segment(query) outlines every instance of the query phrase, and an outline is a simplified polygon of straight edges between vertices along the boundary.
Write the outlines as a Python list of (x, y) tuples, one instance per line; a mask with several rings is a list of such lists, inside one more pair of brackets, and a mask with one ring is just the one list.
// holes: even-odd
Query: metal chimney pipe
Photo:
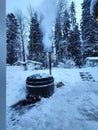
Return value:
[(52, 74), (51, 67), (51, 52), (48, 52), (49, 65), (49, 74), (51, 75)]

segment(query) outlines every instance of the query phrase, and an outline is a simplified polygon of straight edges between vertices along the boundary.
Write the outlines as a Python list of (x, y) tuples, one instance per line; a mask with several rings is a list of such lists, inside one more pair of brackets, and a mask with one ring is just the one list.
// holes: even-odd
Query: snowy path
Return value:
[[(53, 75), (55, 79), (55, 84), (58, 82), (62, 81), (64, 84), (64, 86), (60, 88), (55, 88), (55, 93), (49, 98), (48, 99), (42, 98), (42, 100), (34, 105), (28, 105), (21, 109), (21, 111), (15, 110), (15, 111), (10, 109), (9, 106), (10, 106), (21, 100), (25, 98), (25, 85), (24, 83), (27, 76), (38, 72), (36, 71), (33, 72), (29, 71), (26, 72), (22, 71), (18, 71), (16, 70), (13, 74), (12, 72), (12, 68), (8, 69), (7, 78), (7, 130), (98, 130), (98, 82), (97, 84), (98, 78), (98, 69), (97, 67), (92, 69), (91, 68), (77, 69), (70, 69), (72, 70), (66, 69), (62, 69), (54, 68), (53, 71)], [(80, 76), (80, 72), (90, 72), (90, 73), (96, 81), (95, 82), (89, 81), (82, 81), (81, 77)], [(44, 70), (45, 73), (48, 73), (48, 70)], [(42, 69), (39, 73), (40, 73), (44, 72), (43, 71)], [(9, 120), (12, 118), (13, 121)], [(14, 89), (14, 94), (13, 92)]]

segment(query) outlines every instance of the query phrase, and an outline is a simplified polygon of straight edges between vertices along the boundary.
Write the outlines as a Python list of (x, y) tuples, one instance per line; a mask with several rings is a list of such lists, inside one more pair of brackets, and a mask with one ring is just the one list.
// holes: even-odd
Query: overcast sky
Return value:
[[(18, 9), (20, 9), (24, 12), (23, 13), (28, 15), (27, 7), (31, 4), (32, 6), (33, 7), (37, 9), (40, 7), (42, 7), (40, 6), (44, 0), (18, 0), (20, 1), (16, 0), (6, 0), (6, 13), (14, 12)], [(81, 17), (81, 4), (83, 0), (72, 0), (74, 1), (76, 5), (76, 9), (77, 13), (76, 16), (77, 14), (77, 20), (79, 21)], [(41, 6), (45, 6), (46, 5), (44, 5)]]

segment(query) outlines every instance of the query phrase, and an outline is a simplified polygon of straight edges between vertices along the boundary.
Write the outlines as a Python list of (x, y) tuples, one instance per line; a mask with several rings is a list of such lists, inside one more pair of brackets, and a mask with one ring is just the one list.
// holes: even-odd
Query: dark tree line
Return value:
[(7, 32), (6, 30), (7, 40), (7, 63), (13, 65), (13, 63), (14, 63), (19, 59), (20, 55), (20, 45), (19, 34), (20, 36), (19, 31), (19, 27), (18, 22), (14, 14), (12, 13), (11, 13), (7, 15), (6, 24)]
[(28, 37), (28, 44), (25, 40), (27, 37), (25, 32), (25, 28), (26, 24), (27, 23), (23, 22), (24, 17), (20, 14), (18, 13), (16, 18), (15, 14), (11, 13), (7, 15), (6, 21), (7, 29), (6, 34), (7, 32), (7, 63), (12, 65), (17, 61), (19, 60), (25, 62), (27, 60), (32, 60), (37, 61), (43, 63), (43, 66), (45, 66), (47, 65), (46, 60), (46, 53), (44, 51), (44, 47), (42, 42), (43, 36), (43, 34), (41, 30), (39, 21), (36, 13), (35, 11), (31, 18), (30, 27), (30, 29)]
[[(76, 15), (74, 2), (72, 2), (69, 11), (70, 9), (70, 14), (66, 9), (65, 3), (63, 0), (59, 0), (59, 4), (58, 11), (54, 28), (53, 39), (54, 45), (56, 52), (56, 63), (63, 60), (64, 58), (69, 59), (73, 58), (71, 59), (77, 64), (75, 65), (80, 65), (80, 63), (79, 61), (81, 57), (81, 50), (80, 33), (78, 28), (78, 24), (76, 22)], [(20, 36), (21, 37), (17, 38), (18, 34), (14, 26), (11, 28), (12, 32), (14, 32), (16, 36), (16, 42), (11, 39), (12, 38), (7, 37), (7, 43), (8, 47), (7, 48), (7, 52), (11, 52), (13, 50), (13, 52), (15, 52), (13, 56), (10, 54), (14, 59), (16, 55), (15, 53), (18, 53), (20, 51), (20, 55), (18, 54), (16, 59), (12, 61), (12, 59), (11, 58), (12, 65), (15, 61), (19, 60), (23, 60), (24, 61), (27, 59), (42, 62), (44, 66), (47, 66), (47, 63), (46, 52), (44, 52), (43, 39), (43, 35), (40, 25), (41, 27), (40, 21), (36, 12), (33, 12), (31, 18), (29, 34), (28, 38), (29, 38), (27, 47), (28, 53), (28, 55), (25, 54), (25, 45), (23, 31), (23, 26), (21, 16), (20, 18), (18, 14), (18, 19), (16, 18), (14, 14), (13, 13), (13, 17), (15, 17), (15, 20), (17, 24), (16, 26)], [(8, 50), (9, 44), (10, 44), (15, 47), (14, 48)], [(16, 51), (14, 51), (17, 47), (16, 48), (16, 43), (18, 43), (18, 47), (21, 49)], [(8, 26), (7, 34), (8, 36), (11, 35), (9, 31), (10, 29)], [(8, 22), (9, 18), (8, 16), (12, 14), (8, 14), (7, 16), (7, 20)], [(13, 23), (12, 19), (10, 19), (11, 23), (12, 26), (13, 24)], [(15, 43), (9, 42), (8, 42), (8, 40), (11, 40)], [(6, 62), (10, 64), (10, 61), (6, 60), (8, 61)], [(6, 56), (10, 59), (9, 55), (8, 55)], [(9, 24), (9, 22), (6, 23)]]
[[(66, 10), (66, 4), (64, 0), (59, 0), (58, 3), (59, 4), (55, 22), (54, 24), (54, 28), (52, 37), (53, 41), (53, 48), (55, 51), (55, 65), (59, 64), (58, 63), (58, 62), (62, 62), (64, 59), (68, 60), (70, 59), (75, 62), (76, 66), (81, 66), (83, 63), (83, 61), (86, 57), (91, 56), (98, 56), (98, 24), (93, 18), (90, 14), (90, 0), (84, 0), (82, 4), (82, 17), (81, 19), (80, 30), (76, 19), (76, 15), (75, 4), (72, 0), (69, 10)], [(16, 15), (12, 13), (8, 14), (7, 13), (6, 23), (7, 31), (6, 29), (7, 43), (7, 63), (13, 65), (16, 61), (20, 60), (24, 62), (27, 60), (32, 60), (41, 62), (46, 68), (47, 64), (47, 56), (45, 50), (44, 52), (43, 39), (43, 33), (41, 27), (41, 21), (38, 17), (38, 16), (37, 12), (33, 12), (31, 16), (30, 24), (28, 25), (24, 22), (22, 14), (20, 15)], [(30, 31), (25, 32), (25, 27), (29, 25), (29, 30)], [(27, 38), (27, 35), (26, 37), (27, 32), (29, 33)], [(28, 39), (28, 41), (26, 40), (24, 39)]]
[(59, 61), (63, 61), (64, 58), (68, 59), (72, 59), (76, 64), (78, 66), (82, 65), (81, 64), (81, 58), (82, 60), (81, 51), (81, 44), (80, 35), (80, 31), (78, 27), (78, 25), (76, 21), (76, 18), (75, 5), (73, 1), (70, 6), (69, 13), (66, 9), (65, 6), (65, 2), (62, 0), (60, 1), (59, 2), (59, 6), (56, 20), (54, 34), (54, 43), (56, 48), (57, 58), (57, 62)]
[(86, 57), (93, 56), (98, 56), (98, 22), (96, 21), (95, 20), (90, 14), (90, 4), (91, 0), (84, 0), (82, 4), (82, 12), (81, 27), (81, 31), (83, 43), (82, 44), (83, 56), (84, 60)]

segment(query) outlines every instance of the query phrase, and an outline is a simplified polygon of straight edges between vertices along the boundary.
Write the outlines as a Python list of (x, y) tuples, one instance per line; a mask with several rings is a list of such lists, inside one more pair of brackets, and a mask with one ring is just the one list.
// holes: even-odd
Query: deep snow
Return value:
[[(30, 105), (19, 110), (10, 109), (10, 106), (25, 98), (26, 94), (26, 90), (25, 81), (27, 77), (37, 73), (49, 73), (48, 70), (42, 70), (30, 71), (32, 70), (25, 71), (20, 67), (15, 66), (13, 67), (7, 66), (6, 81), (6, 119), (7, 117), (6, 128), (8, 130), (98, 130), (98, 67), (94, 67), (92, 68), (90, 67), (78, 69), (78, 68), (69, 69), (59, 68), (53, 68), (52, 71), (53, 76), (55, 79), (55, 93), (49, 98), (42, 98), (40, 102), (37, 102), (34, 107), (34, 105)], [(82, 79), (80, 76), (80, 72), (89, 72), (93, 77), (95, 81), (96, 82), (90, 81), (82, 81)], [(60, 88), (56, 88), (56, 84), (59, 82), (63, 82), (64, 84), (65, 85)]]

